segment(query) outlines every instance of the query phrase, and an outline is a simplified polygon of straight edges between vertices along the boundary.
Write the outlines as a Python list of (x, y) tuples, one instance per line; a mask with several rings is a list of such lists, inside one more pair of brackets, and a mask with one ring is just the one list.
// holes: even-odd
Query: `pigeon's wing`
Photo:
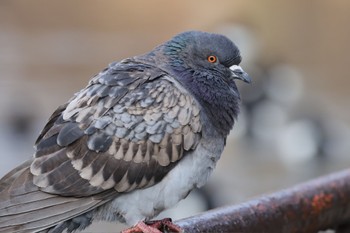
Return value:
[[(126, 61), (112, 65), (94, 77), (86, 88), (79, 92), (66, 104), (58, 108), (53, 114), (36, 141), (36, 150), (34, 159), (25, 163), (12, 171), (0, 180), (0, 232), (35, 232), (47, 229), (72, 218), (88, 212), (116, 197), (121, 193), (153, 185), (161, 180), (176, 164), (186, 152), (195, 148), (201, 136), (201, 124), (199, 116), (199, 109), (194, 99), (169, 76), (159, 69), (130, 61)], [(85, 226), (90, 223), (89, 218), (81, 218), (82, 223), (77, 224)]]
[[(58, 195), (42, 192), (37, 186), (33, 184), (33, 176), (30, 172), (29, 166), (31, 161), (28, 161), (23, 164), (12, 171), (0, 180), (1, 185), (0, 196), (0, 233), (48, 232), (48, 230), (56, 225), (87, 212), (105, 203), (115, 196), (115, 192), (107, 191), (98, 194), (91, 197), (85, 197), (81, 198), (75, 197), (65, 197)], [(84, 228), (90, 224), (89, 217), (80, 219), (82, 220), (72, 224), (73, 227), (79, 227)]]
[(56, 111), (53, 115), (37, 140), (35, 159), (31, 166), (31, 171), (34, 176), (34, 183), (44, 191), (49, 193), (76, 197), (93, 195), (111, 189), (115, 189), (117, 193), (128, 192), (138, 188), (148, 187), (160, 181), (176, 164), (182, 157), (185, 151), (193, 150), (197, 145), (201, 136), (201, 125), (198, 104), (176, 81), (161, 70), (144, 64), (129, 61), (114, 64), (93, 78), (87, 87), (78, 93), (67, 104)]

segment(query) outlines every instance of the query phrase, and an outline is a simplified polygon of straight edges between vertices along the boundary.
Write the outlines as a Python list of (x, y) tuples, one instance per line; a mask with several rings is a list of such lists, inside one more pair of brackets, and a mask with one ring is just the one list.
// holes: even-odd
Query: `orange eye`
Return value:
[(209, 55), (211, 56), (208, 56), (207, 60), (211, 63), (215, 63), (217, 61), (217, 57), (213, 55)]

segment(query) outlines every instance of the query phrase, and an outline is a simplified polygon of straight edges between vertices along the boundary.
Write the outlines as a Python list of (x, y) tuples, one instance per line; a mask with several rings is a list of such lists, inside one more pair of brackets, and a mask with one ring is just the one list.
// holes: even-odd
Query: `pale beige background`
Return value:
[[(234, 132), (228, 139), (228, 145), (209, 186), (217, 205), (236, 203), (266, 192), (270, 192), (317, 176), (348, 167), (350, 163), (348, 152), (350, 113), (349, 108), (350, 26), (350, 2), (338, 0), (282, 1), (273, 0), (259, 1), (228, 0), (222, 1), (106, 1), (79, 0), (75, 1), (1, 0), (0, 5), (0, 136), (1, 157), (0, 176), (33, 154), (32, 144), (46, 120), (56, 107), (70, 98), (72, 94), (85, 86), (90, 78), (110, 62), (145, 52), (179, 32), (192, 29), (224, 33), (235, 39), (242, 51), (244, 61), (242, 66), (253, 75), (254, 83), (250, 86), (242, 86), (243, 100), (277, 84), (277, 99), (283, 99), (289, 92), (298, 94), (293, 101), (269, 105), (272, 110), (268, 111), (268, 124), (253, 131), (253, 136), (247, 136), (247, 129), (253, 125), (243, 113)], [(320, 121), (320, 132), (327, 135), (324, 140), (317, 140), (317, 146), (324, 148), (321, 154), (316, 151), (303, 157), (302, 151), (312, 147), (315, 143), (302, 131), (309, 126), (299, 122), (300, 116), (307, 121)], [(202, 210), (197, 196), (192, 196), (192, 200), (171, 214), (176, 219)], [(116, 232), (115, 224), (93, 226), (85, 232)], [(261, 75), (261, 70), (267, 69), (269, 74), (281, 66), (272, 84)], [(256, 113), (253, 117), (257, 122), (267, 116)], [(283, 132), (301, 132), (297, 139)], [(253, 111), (260, 113), (259, 108), (255, 106)], [(284, 82), (289, 75), (293, 77)], [(295, 143), (287, 144), (295, 139)]]

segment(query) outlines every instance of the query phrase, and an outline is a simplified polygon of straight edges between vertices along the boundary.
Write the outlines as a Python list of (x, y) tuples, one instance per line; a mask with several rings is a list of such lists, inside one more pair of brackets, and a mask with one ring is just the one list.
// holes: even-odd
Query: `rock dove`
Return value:
[(189, 31), (177, 35), (148, 53), (113, 63), (91, 79), (87, 87), (78, 92), (65, 104), (59, 107), (51, 116), (36, 141), (34, 157), (11, 171), (0, 180), (0, 232), (44, 232), (55, 233), (79, 231), (87, 227), (93, 220), (119, 221), (135, 227), (128, 232), (161, 232), (150, 225), (144, 224), (162, 211), (174, 205), (189, 194), (192, 189), (205, 184), (224, 148), (227, 136), (232, 128), (239, 111), (240, 98), (235, 79), (250, 83), (250, 78), (239, 65), (241, 61), (240, 53), (235, 44), (223, 35), (197, 31)]

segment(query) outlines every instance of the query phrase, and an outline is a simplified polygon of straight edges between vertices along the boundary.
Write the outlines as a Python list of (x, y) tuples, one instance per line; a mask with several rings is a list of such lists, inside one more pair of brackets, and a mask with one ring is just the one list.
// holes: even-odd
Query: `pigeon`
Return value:
[(223, 151), (227, 137), (239, 113), (240, 95), (235, 83), (236, 79), (249, 83), (251, 79), (239, 65), (241, 61), (240, 51), (232, 41), (223, 35), (198, 31), (188, 31), (179, 34), (145, 54), (129, 58), (113, 63), (92, 78), (86, 87), (77, 93), (66, 103), (57, 108), (51, 116), (35, 142), (35, 150), (33, 158), (12, 170), (0, 180), (0, 233), (36, 232), (45, 233), (77, 232), (84, 229), (94, 221), (124, 222), (132, 227), (123, 232), (161, 232), (160, 228), (165, 226), (172, 230), (180, 230), (168, 219), (150, 221), (162, 211), (173, 206), (188, 195), (193, 188), (204, 186)]

